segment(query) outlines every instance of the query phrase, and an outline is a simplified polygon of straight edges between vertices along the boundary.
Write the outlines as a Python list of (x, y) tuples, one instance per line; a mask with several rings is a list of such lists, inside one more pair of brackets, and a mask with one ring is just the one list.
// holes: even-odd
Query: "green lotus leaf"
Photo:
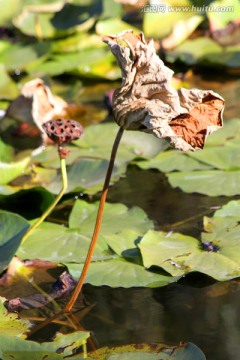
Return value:
[[(70, 215), (69, 222), (69, 228), (64, 227), (56, 224), (45, 222), (29, 236), (25, 242), (21, 246), (18, 251), (18, 256), (25, 258), (37, 258), (55, 262), (73, 262), (80, 263), (85, 261), (86, 256), (92, 235), (93, 227), (95, 223), (98, 206), (98, 203), (93, 204), (89, 204), (82, 200), (77, 200)], [(133, 230), (138, 231), (138, 235), (142, 235), (147, 229), (152, 228), (152, 223), (147, 217), (143, 210), (139, 208), (133, 208), (129, 210), (122, 204), (105, 204), (104, 218), (103, 219), (101, 235), (97, 243), (93, 258), (94, 261), (109, 259), (119, 256), (109, 249), (109, 245), (104, 237), (109, 234), (116, 235), (124, 229), (129, 231), (132, 235), (131, 239), (132, 243), (136, 238), (136, 233), (132, 233)], [(119, 241), (121, 241), (121, 234), (119, 234)], [(46, 248), (46, 238), (48, 245)]]
[(103, 360), (168, 360), (206, 360), (206, 358), (202, 351), (195, 345), (192, 343), (187, 343), (173, 347), (169, 347), (165, 345), (153, 343), (154, 344), (134, 344), (108, 348), (108, 347), (101, 348), (96, 351), (88, 353), (88, 359), (93, 359), (100, 358)]
[[(152, 135), (133, 131), (125, 131), (121, 140), (116, 160), (116, 163), (121, 162), (128, 162), (137, 157), (150, 158), (157, 154), (160, 151), (162, 151), (168, 147), (168, 144), (163, 140), (158, 139)], [(105, 159), (109, 159), (113, 143), (119, 127), (114, 123), (104, 123), (102, 124), (94, 125), (90, 126), (85, 129), (84, 137), (82, 139), (75, 141), (75, 145), (79, 146), (81, 156), (88, 156), (99, 157)]]
[[(137, 264), (132, 263), (121, 258), (122, 259), (114, 259), (102, 262), (96, 262), (92, 263), (89, 269), (85, 282), (91, 284), (95, 286), (100, 286), (104, 285), (112, 287), (122, 287), (126, 288), (135, 287), (158, 287), (165, 286), (170, 283), (175, 282), (180, 278), (164, 275), (160, 273), (156, 273), (149, 271), (142, 266)], [(77, 279), (80, 275), (82, 270), (83, 264), (66, 263), (65, 264), (72, 275)]]
[(113, 1), (114, 2), (107, 0), (103, 0), (102, 3), (103, 7), (102, 12), (100, 18), (103, 19), (113, 17), (121, 16), (123, 12), (123, 8), (121, 3)]
[(18, 176), (21, 175), (22, 175), (30, 160), (30, 158), (28, 157), (18, 162), (7, 163), (1, 162), (0, 163), (0, 183), (3, 185), (7, 184)]
[(232, 196), (240, 193), (240, 171), (210, 170), (204, 171), (182, 172), (176, 172), (167, 174), (168, 180), (170, 184), (174, 187), (179, 187), (185, 192), (190, 193), (194, 192), (204, 194), (210, 196), (220, 196), (218, 195)]
[(193, 153), (189, 153), (189, 156), (194, 159), (211, 166), (216, 169), (230, 171), (235, 171), (240, 170), (240, 145), (229, 145), (227, 146), (211, 147), (207, 148), (202, 151), (200, 151)]
[(15, 82), (11, 79), (6, 70), (4, 65), (2, 64), (0, 64), (0, 98), (3, 99), (9, 99), (7, 100), (13, 99), (17, 96), (19, 91)]
[(223, 218), (228, 217), (226, 218), (233, 217), (239, 217), (240, 213), (240, 201), (238, 200), (235, 200), (228, 202), (226, 205), (222, 206), (222, 208), (218, 210), (214, 213), (214, 218), (219, 217), (219, 218)]
[(67, 53), (63, 54), (53, 54), (50, 59), (41, 64), (32, 65), (27, 67), (27, 71), (36, 73), (41, 74), (45, 74), (49, 75), (54, 76), (60, 75), (64, 73), (69, 73), (71, 74), (89, 78), (94, 78), (114, 80), (120, 77), (120, 73), (117, 67), (113, 67), (113, 55), (104, 47), (102, 46), (97, 48), (95, 47), (91, 47), (87, 48), (80, 52)]
[[(60, 162), (56, 146), (53, 146), (49, 145), (42, 152), (32, 158), (32, 162), (35, 163), (40, 163), (42, 167), (49, 168), (56, 168), (56, 169), (60, 168)], [(80, 155), (79, 149), (78, 148), (74, 146), (68, 145), (68, 147), (70, 150), (70, 154), (67, 158), (66, 161), (66, 165), (71, 165)]]
[(101, 5), (98, 0), (83, 1), (68, 3), (65, 2), (61, 10), (56, 12), (55, 13), (51, 20), (52, 25), (59, 31), (85, 31), (89, 30), (92, 27), (96, 20), (96, 16), (98, 16), (101, 12)]
[(24, 359), (34, 359), (38, 360), (46, 358), (53, 360), (63, 359), (67, 356), (73, 355), (77, 349), (81, 348), (82, 346), (86, 344), (86, 341), (89, 336), (89, 332), (80, 331), (76, 331), (73, 333), (64, 335), (59, 333), (52, 342), (45, 342), (39, 343), (32, 341), (22, 339), (18, 337), (5, 334), (0, 334), (0, 358), (6, 360), (11, 359), (15, 359), (19, 360)]
[[(18, 250), (17, 255), (22, 258), (29, 258), (33, 259), (36, 258), (59, 263), (71, 262), (80, 263), (85, 261), (90, 241), (89, 236), (83, 232), (78, 231), (74, 229), (70, 229), (60, 225), (44, 222), (41, 226), (34, 231), (20, 247)], [(93, 257), (93, 261), (108, 259), (112, 259), (115, 255), (108, 248), (107, 244), (100, 238), (96, 246), (95, 252)]]
[(203, 37), (199, 37), (199, 38), (188, 40), (173, 50), (168, 53), (167, 57), (167, 61), (172, 62), (179, 60), (189, 65), (197, 64), (207, 66), (205, 65), (212, 66), (225, 67), (238, 68), (240, 59), (240, 45), (230, 46), (225, 49), (209, 38)]
[(21, 10), (22, 4), (22, 0), (1, 0), (0, 3), (1, 7), (0, 20), (0, 24), (3, 26), (7, 26), (12, 25), (12, 20)]
[(213, 218), (204, 217), (204, 227), (205, 231), (202, 235), (202, 241), (211, 242), (219, 247), (219, 252), (233, 261), (240, 266), (240, 259), (239, 255), (240, 251), (240, 246), (239, 242), (240, 234), (239, 218), (240, 202), (239, 200), (231, 201), (215, 212)]
[(19, 43), (13, 44), (4, 40), (0, 40), (0, 48), (2, 48), (3, 44), (5, 48), (4, 50), (0, 52), (0, 63), (2, 63), (8, 71), (22, 70), (26, 68), (26, 66), (32, 63), (38, 59), (38, 55), (37, 48), (34, 46), (27, 45), (23, 45)]
[[(211, 6), (209, 10), (206, 11), (206, 14), (210, 22), (212, 27), (214, 30), (223, 29), (232, 21), (233, 21), (239, 18), (240, 14), (239, 8), (239, 4), (238, 0), (224, 0), (222, 1), (215, 1), (211, 2), (210, 6)], [(211, 11), (211, 8), (217, 8), (219, 7), (226, 8), (226, 11)], [(234, 10), (230, 11), (227, 11), (228, 6), (229, 7), (230, 7)]]
[(3, 195), (11, 195), (15, 193), (15, 191), (9, 187), (8, 186), (0, 185), (0, 194)]
[[(108, 166), (108, 161), (99, 159), (82, 159), (80, 158), (67, 168), (67, 172), (69, 181), (67, 192), (74, 191), (81, 191), (79, 192), (85, 191), (88, 193), (95, 193), (102, 189), (103, 184)], [(62, 186), (62, 182), (60, 172), (52, 181), (49, 185), (46, 186), (47, 190), (53, 193), (58, 194)], [(124, 174), (126, 170), (126, 165), (118, 166), (114, 166), (111, 182), (119, 180), (120, 176)]]
[(95, 34), (90, 34), (83, 32), (77, 32), (65, 38), (61, 39), (57, 39), (53, 42), (51, 44), (51, 49), (53, 53), (61, 53), (59, 54), (66, 53), (74, 53), (78, 51), (85, 51), (83, 50), (88, 49), (91, 47), (97, 48), (101, 48), (103, 47), (102, 42), (99, 36)]
[[(225, 207), (223, 207), (223, 211), (216, 212), (213, 218), (204, 218), (204, 228), (206, 232), (202, 233), (202, 238), (201, 242), (192, 237), (176, 233), (170, 234), (166, 234), (162, 232), (150, 231), (143, 237), (138, 245), (142, 254), (144, 266), (148, 268), (154, 265), (162, 268), (172, 275), (181, 275), (196, 271), (201, 272), (214, 278), (221, 281), (234, 278), (240, 276), (240, 260), (239, 256), (240, 248), (239, 242), (240, 230), (236, 216), (228, 216), (224, 217), (217, 214), (229, 213), (229, 209), (236, 208), (240, 204), (230, 203)], [(216, 246), (215, 251), (204, 251), (204, 243)]]
[(21, 14), (13, 20), (15, 26), (25, 35), (32, 36), (42, 39), (59, 37), (71, 33), (75, 30), (88, 30), (94, 24), (95, 20), (94, 15), (99, 12), (99, 6), (95, 1), (91, 1), (92, 4), (82, 5), (65, 3), (62, 1), (52, 1), (48, 3), (42, 3), (24, 7)]
[[(121, 204), (111, 204), (107, 203), (105, 204), (103, 220), (101, 228), (101, 233), (103, 236), (108, 235), (117, 234), (122, 231), (127, 229), (133, 231), (138, 231), (139, 235), (143, 234), (146, 231), (153, 226), (152, 222), (148, 219), (146, 214), (141, 208), (135, 207), (128, 209), (125, 205)], [(90, 204), (82, 200), (76, 200), (76, 201), (70, 215), (69, 220), (69, 227), (74, 229), (78, 229), (87, 236), (88, 235), (92, 234), (92, 229), (96, 218), (96, 214), (98, 209), (98, 203)], [(135, 241), (135, 234), (134, 239)]]
[(23, 236), (26, 232), (29, 227), (29, 223), (23, 218), (19, 215), (4, 211), (1, 210), (0, 213), (0, 272), (8, 265), (15, 254), (21, 242)]
[(0, 137), (0, 161), (3, 162), (7, 163), (13, 161), (14, 157), (14, 148), (11, 146), (3, 142)]
[(16, 162), (17, 158), (14, 157), (14, 150), (12, 146), (5, 144), (0, 138), (0, 184), (3, 185), (7, 184), (18, 176), (23, 174), (30, 160), (30, 157), (26, 156), (20, 160)]
[(205, 149), (209, 147), (210, 146), (219, 146), (232, 145), (234, 144), (239, 145), (240, 141), (240, 119), (236, 118), (235, 118), (228, 121), (226, 121), (223, 128), (222, 127), (221, 131), (217, 131), (211, 134), (212, 135), (207, 138)]
[(0, 297), (0, 334), (6, 334), (10, 336), (16, 336), (14, 335), (22, 336), (23, 338), (23, 333), (27, 332), (31, 325), (31, 323), (27, 320), (20, 319), (18, 314), (12, 313), (8, 313), (7, 309), (5, 308), (4, 303), (6, 299), (2, 297)]
[[(96, 33), (100, 35), (111, 34), (119, 33), (129, 28), (129, 24), (123, 21), (119, 18), (115, 18), (111, 16), (110, 18), (102, 19), (104, 20), (99, 20), (96, 25)], [(137, 28), (131, 25), (131, 29), (137, 34), (141, 31)]]
[(29, 36), (33, 36), (43, 38), (52, 38), (57, 35), (59, 35), (56, 30), (51, 21), (54, 14), (50, 13), (38, 13), (26, 10), (24, 10), (15, 20), (14, 18), (14, 23), (15, 27), (19, 29), (24, 34)]
[[(167, 10), (167, 6), (174, 6), (177, 4), (173, 1), (169, 0), (166, 5), (162, 7), (163, 11), (157, 10), (157, 4), (152, 5), (152, 12), (150, 4), (149, 11), (145, 11), (143, 6), (143, 29), (145, 36), (149, 37), (158, 38), (162, 38), (172, 33), (174, 26), (179, 22), (186, 22), (197, 13), (186, 11), (173, 11), (171, 12)], [(191, 9), (191, 3), (187, 0), (181, 2), (181, 6), (185, 6)], [(183, 39), (188, 35), (187, 30), (187, 25), (185, 28), (186, 35)], [(194, 30), (194, 26), (192, 26), (192, 31)], [(191, 26), (188, 26), (189, 27), (191, 30)], [(146, 10), (148, 8), (146, 5)]]
[(143, 169), (147, 169), (154, 168), (159, 170), (163, 172), (180, 171), (184, 171), (203, 170), (213, 168), (209, 165), (205, 164), (190, 157), (187, 154), (177, 150), (168, 150), (170, 151), (161, 152), (151, 159), (147, 161), (140, 161), (136, 162), (136, 165)]

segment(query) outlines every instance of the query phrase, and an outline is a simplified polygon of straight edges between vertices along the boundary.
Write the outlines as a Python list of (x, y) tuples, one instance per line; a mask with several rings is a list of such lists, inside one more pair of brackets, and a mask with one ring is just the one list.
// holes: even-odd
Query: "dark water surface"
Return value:
[(111, 344), (115, 345), (144, 342), (158, 342), (175, 345), (182, 341), (193, 342), (202, 349), (208, 360), (236, 360), (240, 358), (240, 281), (230, 281), (232, 282), (219, 283), (201, 288), (178, 284), (172, 284), (163, 288), (153, 289), (140, 288), (126, 289), (97, 288), (85, 285), (84, 292), (88, 299), (97, 304), (82, 321), (85, 328), (92, 330), (100, 346)]

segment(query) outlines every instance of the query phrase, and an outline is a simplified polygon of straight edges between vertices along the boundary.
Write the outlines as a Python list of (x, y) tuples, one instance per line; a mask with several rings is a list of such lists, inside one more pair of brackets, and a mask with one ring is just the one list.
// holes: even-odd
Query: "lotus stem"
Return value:
[(103, 187), (102, 194), (100, 200), (95, 226), (91, 242), (90, 243), (87, 255), (84, 264), (83, 269), (75, 289), (69, 301), (64, 310), (66, 313), (70, 312), (76, 301), (82, 289), (91, 261), (97, 241), (99, 234), (101, 226), (104, 207), (109, 187), (111, 177), (118, 148), (123, 134), (124, 129), (120, 127), (117, 134), (113, 145), (110, 159)]
[(68, 181), (66, 167), (66, 163), (65, 158), (60, 158), (60, 165), (62, 180), (62, 187), (60, 192), (55, 199), (51, 205), (46, 210), (42, 215), (30, 228), (26, 233), (23, 238), (22, 241), (22, 243), (24, 243), (30, 234), (39, 226), (52, 211), (60, 200), (64, 194), (67, 189), (68, 185)]

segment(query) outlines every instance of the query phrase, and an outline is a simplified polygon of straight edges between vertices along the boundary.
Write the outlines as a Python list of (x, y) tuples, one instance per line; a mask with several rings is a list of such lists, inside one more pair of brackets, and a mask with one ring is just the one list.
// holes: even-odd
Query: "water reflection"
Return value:
[(112, 344), (118, 345), (134, 342), (160, 342), (170, 344), (176, 344), (182, 341), (189, 341), (193, 342), (202, 349), (209, 360), (235, 360), (239, 358), (240, 346), (240, 305), (239, 301), (240, 291), (240, 281), (232, 281), (231, 282), (219, 283), (200, 288), (179, 284), (174, 284), (158, 289), (147, 289), (139, 288), (127, 289), (95, 288), (91, 286), (85, 286), (84, 292), (88, 299), (95, 301), (96, 305), (84, 320), (84, 327), (93, 331), (100, 346)]

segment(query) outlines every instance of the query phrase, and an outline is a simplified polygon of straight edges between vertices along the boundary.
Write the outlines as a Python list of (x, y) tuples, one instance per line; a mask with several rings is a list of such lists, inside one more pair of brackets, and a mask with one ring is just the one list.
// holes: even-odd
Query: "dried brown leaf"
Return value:
[(19, 297), (6, 301), (4, 305), (11, 312), (15, 311), (19, 311), (20, 309), (24, 309), (39, 308), (45, 306), (50, 303), (54, 299), (58, 299), (68, 295), (74, 289), (76, 285), (76, 281), (70, 274), (65, 271), (65, 272), (60, 275), (56, 282), (52, 287), (53, 288), (52, 292), (48, 294), (43, 292), (44, 293), (35, 293), (26, 297)]
[(115, 90), (113, 98), (113, 111), (117, 124), (127, 130), (139, 130), (151, 133), (160, 138), (167, 138), (174, 147), (185, 151), (190, 150), (202, 149), (208, 134), (222, 127), (222, 116), (224, 105), (224, 99), (219, 95), (210, 90), (186, 89), (182, 88), (177, 90), (173, 87), (172, 82), (173, 71), (164, 65), (161, 59), (156, 54), (153, 41), (146, 42), (142, 33), (135, 36), (131, 30), (127, 30), (115, 36), (110, 35), (103, 38), (116, 58), (122, 73), (122, 83), (121, 87)]
[(7, 110), (7, 116), (23, 122), (35, 123), (42, 131), (41, 124), (51, 119), (58, 114), (59, 114), (68, 106), (66, 102), (62, 99), (52, 94), (50, 88), (44, 84), (43, 80), (37, 78), (26, 83), (23, 87), (21, 91), (21, 95), (16, 99), (12, 102)]
[[(86, 111), (83, 106), (74, 104), (69, 104), (61, 98), (52, 94), (50, 88), (46, 85), (42, 79), (37, 78), (26, 83), (21, 90), (21, 95), (13, 101), (7, 109), (6, 116), (17, 120), (24, 124), (24, 128), (30, 131), (30, 136), (35, 135), (34, 128), (40, 130), (44, 139), (44, 142), (48, 142), (45, 133), (42, 128), (42, 124), (52, 119), (69, 117), (69, 115), (73, 115), (70, 117), (82, 116)], [(28, 135), (20, 125), (17, 133)]]

